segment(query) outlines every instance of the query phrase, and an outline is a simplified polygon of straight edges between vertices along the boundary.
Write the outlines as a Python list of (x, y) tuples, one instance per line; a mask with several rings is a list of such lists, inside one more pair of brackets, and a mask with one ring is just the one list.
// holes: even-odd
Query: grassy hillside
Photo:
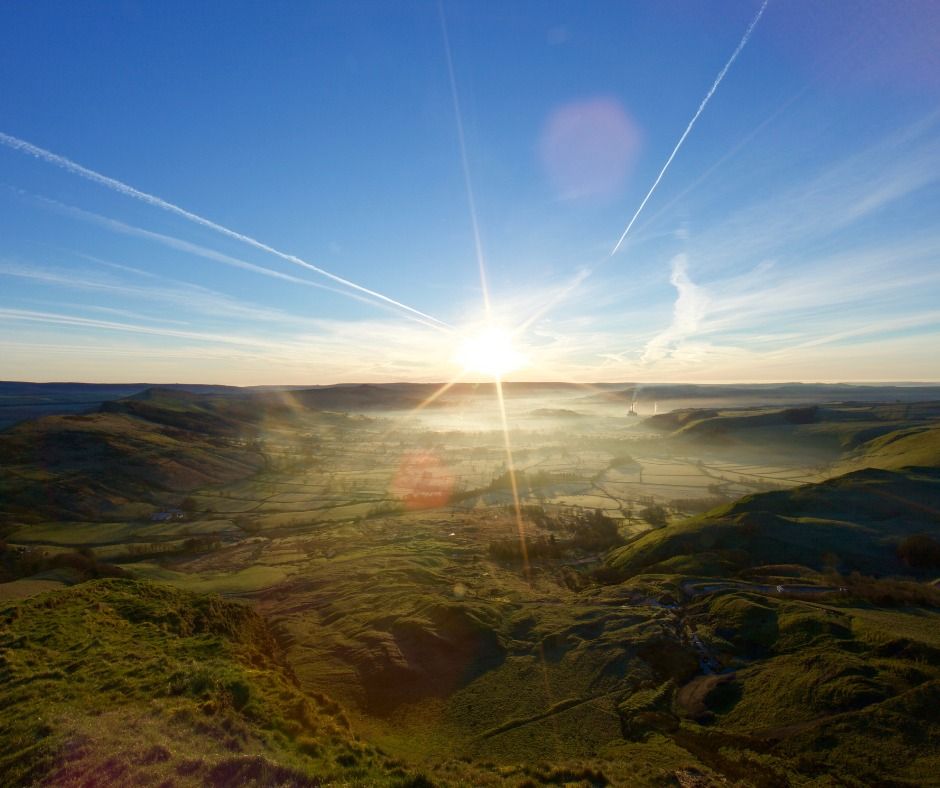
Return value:
[(681, 409), (646, 419), (642, 425), (665, 435), (674, 446), (716, 453), (749, 453), (803, 456), (820, 463), (835, 463), (834, 473), (870, 467), (893, 469), (916, 465), (923, 466), (940, 464), (940, 402), (914, 402), (913, 403), (812, 405), (781, 409), (768, 408), (714, 409)]
[(151, 502), (162, 492), (179, 493), (245, 477), (264, 467), (260, 452), (217, 431), (207, 417), (179, 395), (172, 399), (163, 398), (158, 408), (152, 401), (146, 401), (147, 409), (140, 409), (137, 400), (124, 400), (125, 405), (108, 404), (108, 411), (88, 414), (51, 416), (24, 423), (0, 433), (0, 497), (4, 502), (2, 515), (8, 519), (93, 519), (134, 515), (127, 508), (128, 503)]
[(339, 706), (324, 696), (301, 692), (272, 634), (261, 618), (243, 605), (136, 581), (103, 579), (0, 607), (0, 738), (4, 743), (0, 764), (0, 782), (7, 785), (52, 784), (60, 786), (97, 784), (254, 785), (313, 785), (322, 782), (385, 784), (407, 784), (410, 773), (357, 740)]
[(910, 466), (924, 466), (940, 467), (940, 425), (919, 425), (890, 431), (866, 441), (836, 466), (838, 471), (845, 471), (868, 467), (891, 469), (898, 469)]
[[(940, 594), (930, 583), (940, 568), (936, 549), (930, 566), (912, 565), (899, 555), (899, 543), (913, 534), (927, 534), (940, 541), (940, 469), (921, 468), (896, 471), (868, 469), (790, 490), (753, 495), (702, 516), (649, 533), (612, 552), (606, 560), (618, 578), (633, 584), (669, 583), (684, 598), (679, 615), (687, 640), (703, 663), (699, 674), (669, 690), (654, 708), (679, 716), (670, 734), (674, 742), (729, 779), (737, 778), (749, 785), (936, 785), (940, 767), (940, 730), (935, 707), (940, 700)], [(646, 711), (635, 715), (637, 731), (654, 720)]]
[(0, 523), (51, 520), (89, 521), (138, 519), (157, 507), (176, 506), (189, 491), (209, 489), (251, 477), (265, 467), (273, 452), (264, 453), (266, 440), (274, 434), (281, 463), (302, 454), (309, 462), (317, 442), (311, 431), (346, 425), (353, 420), (342, 414), (321, 411), (304, 399), (307, 392), (265, 391), (229, 396), (191, 393), (181, 389), (149, 388), (126, 398), (103, 403), (97, 412), (49, 416), (25, 422), (0, 432)]
[(787, 491), (778, 491), (748, 496), (732, 504), (668, 528), (649, 532), (610, 555), (609, 564), (625, 576), (652, 571), (724, 577), (752, 567), (770, 564), (795, 564), (819, 570), (828, 566), (846, 572), (883, 575), (908, 572), (896, 553), (902, 538), (923, 532), (940, 538), (940, 470), (932, 467), (898, 472), (869, 469)]
[(881, 611), (866, 604), (834, 601), (818, 602), (730, 590), (701, 597), (687, 605), (684, 619), (706, 651), (712, 653), (722, 672), (700, 675), (676, 691), (673, 709), (683, 721), (674, 738), (730, 777), (748, 767), (747, 785), (850, 785), (919, 786), (936, 785), (940, 769), (940, 718), (935, 714), (940, 695), (940, 610), (917, 607)]

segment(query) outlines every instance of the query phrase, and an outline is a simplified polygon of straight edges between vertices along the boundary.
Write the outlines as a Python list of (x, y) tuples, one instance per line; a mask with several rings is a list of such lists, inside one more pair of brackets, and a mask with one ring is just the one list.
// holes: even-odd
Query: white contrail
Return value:
[(206, 247), (186, 241), (182, 239), (148, 230), (41, 196), (33, 196), (34, 200), (53, 209), (99, 225), (115, 232), (153, 241), (184, 252), (238, 268), (285, 281), (330, 292), (385, 310), (392, 312), (398, 316), (428, 327), (440, 330), (441, 326), (409, 312), (396, 312), (391, 305), (381, 301), (379, 302), (360, 294), (319, 282), (309, 280), (242, 260)]
[(730, 68), (748, 41), (755, 27), (768, 4), (769, 0), (764, 0), (757, 14), (745, 32), (738, 45), (727, 62), (719, 73), (713, 84), (698, 108), (652, 185), (611, 252), (610, 256), (616, 254), (640, 214), (657, 187), (694, 125)]
[(85, 167), (71, 160), (13, 136), (0, 132), (0, 143), (12, 149), (31, 155), (119, 193), (180, 216), (190, 221), (279, 257), (289, 262), (313, 271), (338, 283), (386, 302), (400, 309), (413, 313), (433, 322), (441, 328), (451, 328), (440, 320), (380, 293), (355, 283), (307, 262), (293, 255), (282, 252), (249, 236), (239, 233), (155, 196), (139, 190), (129, 185)]

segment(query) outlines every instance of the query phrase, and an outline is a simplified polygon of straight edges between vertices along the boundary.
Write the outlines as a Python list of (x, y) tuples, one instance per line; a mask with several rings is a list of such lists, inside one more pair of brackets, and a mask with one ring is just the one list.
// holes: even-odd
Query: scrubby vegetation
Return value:
[(496, 560), (517, 564), (528, 560), (557, 559), (570, 555), (575, 551), (588, 552), (603, 552), (624, 542), (616, 522), (599, 510), (556, 516), (546, 513), (542, 507), (527, 506), (523, 513), (539, 527), (551, 531), (564, 533), (561, 539), (554, 534), (533, 536), (510, 537), (491, 541), (488, 548), (489, 555)]
[(940, 568), (940, 542), (928, 533), (909, 535), (900, 541), (897, 552), (899, 559), (906, 565), (915, 569), (935, 569)]
[(77, 550), (51, 553), (41, 548), (10, 547), (4, 542), (0, 541), (0, 583), (60, 570), (66, 570), (75, 579), (79, 581), (109, 577), (125, 577), (129, 576), (127, 571), (118, 566), (100, 561), (91, 549), (85, 548)]
[(880, 607), (930, 607), (940, 609), (940, 589), (926, 584), (898, 578), (879, 578), (867, 577), (853, 571), (848, 577), (838, 579), (847, 593), (856, 599), (863, 600)]

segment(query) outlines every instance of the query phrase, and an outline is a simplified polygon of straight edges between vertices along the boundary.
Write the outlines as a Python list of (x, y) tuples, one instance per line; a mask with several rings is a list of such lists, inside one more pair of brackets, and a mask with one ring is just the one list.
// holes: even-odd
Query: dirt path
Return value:
[(742, 581), (723, 581), (712, 583), (701, 583), (686, 581), (682, 583), (682, 591), (689, 596), (694, 597), (726, 590), (732, 590), (755, 591), (761, 593), (783, 595), (807, 595), (845, 592), (845, 587), (811, 585), (803, 584), (781, 584), (777, 585), (750, 583)]
[[(517, 729), (524, 726), (539, 722), (576, 707), (616, 695), (622, 694), (622, 690), (618, 689), (610, 692), (592, 696), (565, 699), (554, 704), (544, 712), (524, 718), (509, 720), (494, 728), (488, 730), (479, 735), (478, 739), (483, 740)], [(620, 719), (616, 712), (609, 712), (605, 709), (600, 710)]]

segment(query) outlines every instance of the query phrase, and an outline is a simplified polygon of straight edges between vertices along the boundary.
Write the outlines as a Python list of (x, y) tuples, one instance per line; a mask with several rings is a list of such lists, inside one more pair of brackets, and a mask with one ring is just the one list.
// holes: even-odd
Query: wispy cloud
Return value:
[[(55, 357), (61, 369), (71, 369), (77, 360), (95, 356), (104, 369), (112, 358), (109, 379), (121, 376), (119, 363), (112, 359), (133, 356), (136, 369), (163, 370), (154, 380), (209, 379), (205, 376), (218, 367), (212, 379), (241, 384), (288, 380), (297, 382), (386, 381), (409, 379), (436, 381), (449, 369), (455, 369), (452, 344), (448, 336), (397, 320), (352, 322), (310, 319), (302, 329), (281, 324), (280, 331), (263, 333), (240, 331), (223, 332), (178, 328), (139, 320), (114, 320), (67, 312), (34, 309), (0, 308), (0, 326), (26, 323), (37, 327), (26, 335), (19, 331), (17, 341), (3, 341), (5, 374), (26, 379), (35, 377), (29, 371), (39, 349), (47, 361)], [(61, 342), (61, 327), (68, 327), (70, 342)], [(135, 338), (161, 341), (134, 345)]]
[[(769, 195), (682, 241), (688, 252), (672, 260), (670, 281), (675, 293), (671, 322), (644, 343), (639, 353), (624, 342), (605, 351), (605, 367), (649, 375), (671, 374), (679, 370), (696, 377), (705, 369), (745, 363), (753, 371), (778, 369), (817, 353), (839, 354), (850, 344), (875, 345), (894, 332), (908, 334), (897, 338), (897, 347), (909, 346), (907, 356), (918, 357), (915, 345), (936, 328), (937, 314), (933, 307), (940, 295), (940, 230), (932, 223), (913, 231), (910, 224), (896, 225), (889, 219), (879, 223), (876, 244), (867, 231), (884, 212), (904, 206), (917, 211), (916, 194), (940, 182), (940, 141), (936, 113), (826, 167), (805, 182)], [(935, 377), (940, 375), (940, 359), (931, 365)]]
[(668, 356), (683, 339), (696, 335), (708, 309), (708, 295), (690, 279), (688, 273), (688, 263), (684, 254), (673, 258), (670, 281), (677, 291), (677, 295), (673, 310), (673, 321), (666, 330), (656, 336), (647, 344), (641, 359), (644, 363), (655, 362)]
[(159, 327), (133, 323), (102, 320), (66, 314), (7, 308), (0, 308), (0, 321), (18, 321), (33, 322), (146, 334), (172, 338), (194, 339), (209, 342), (269, 348), (274, 344), (253, 337), (241, 336)]
[[(865, 248), (844, 231), (865, 230), (862, 221), (873, 221), (877, 214), (940, 180), (940, 136), (937, 129), (940, 113), (934, 113), (870, 145), (862, 151), (856, 151), (808, 176), (802, 173), (799, 180), (769, 192), (766, 198), (749, 203), (746, 207), (736, 209), (692, 236), (688, 247), (701, 269), (711, 272), (731, 269), (770, 257), (784, 256), (798, 262), (802, 249), (832, 238), (839, 238), (844, 249)], [(784, 159), (779, 166), (785, 169), (790, 163)], [(890, 233), (889, 225), (882, 230)]]
[[(0, 259), (0, 276), (14, 277), (63, 288), (107, 293), (127, 299), (135, 299), (146, 302), (168, 304), (183, 308), (187, 313), (239, 319), (277, 323), (287, 327), (309, 320), (280, 310), (254, 305), (242, 299), (237, 300), (204, 287), (152, 275), (152, 278), (165, 284), (156, 286), (149, 282), (144, 286), (120, 281), (91, 270), (64, 269), (33, 264), (28, 265)], [(124, 266), (119, 266), (125, 270), (134, 270)]]

